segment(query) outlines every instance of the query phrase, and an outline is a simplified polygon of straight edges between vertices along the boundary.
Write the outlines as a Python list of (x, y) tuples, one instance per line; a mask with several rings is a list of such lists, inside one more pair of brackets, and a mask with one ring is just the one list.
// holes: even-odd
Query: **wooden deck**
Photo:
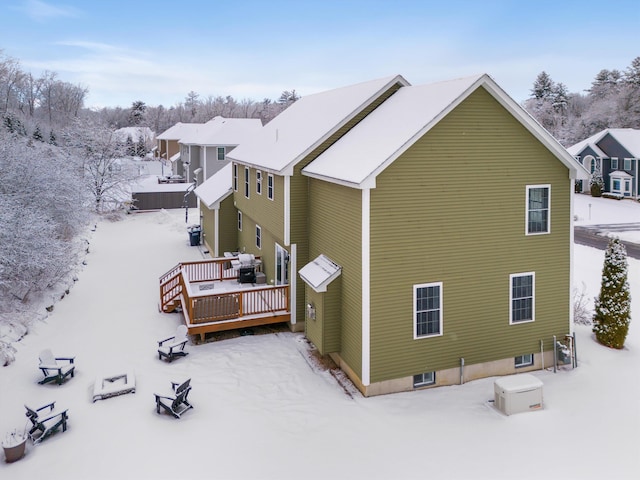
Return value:
[(275, 286), (242, 283), (238, 283), (238, 271), (232, 267), (231, 261), (238, 258), (224, 258), (181, 263), (160, 277), (160, 310), (169, 313), (181, 308), (189, 334), (199, 334), (203, 341), (206, 333), (243, 328), (290, 321), (289, 285)]

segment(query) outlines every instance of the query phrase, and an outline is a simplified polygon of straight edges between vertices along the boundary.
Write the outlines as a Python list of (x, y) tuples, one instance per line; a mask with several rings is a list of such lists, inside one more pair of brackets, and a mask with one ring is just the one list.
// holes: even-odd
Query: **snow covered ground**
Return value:
[[(69, 429), (35, 446), (28, 444), (26, 457), (9, 465), (0, 460), (0, 479), (14, 480), (40, 478), (63, 479), (328, 479), (402, 479), (425, 478), (470, 479), (555, 478), (572, 479), (635, 478), (640, 470), (639, 440), (640, 420), (640, 261), (629, 259), (633, 317), (625, 350), (616, 351), (597, 345), (588, 327), (576, 326), (579, 367), (575, 370), (534, 372), (544, 383), (544, 410), (505, 417), (486, 403), (493, 395), (493, 378), (483, 379), (462, 385), (369, 398), (345, 391), (330, 373), (311, 361), (304, 335), (287, 332), (231, 338), (188, 347), (190, 355), (171, 364), (158, 361), (155, 341), (171, 335), (181, 320), (180, 315), (158, 313), (158, 277), (178, 262), (204, 257), (199, 248), (189, 246), (182, 210), (130, 215), (118, 222), (102, 221), (93, 235), (86, 264), (72, 289), (47, 318), (32, 325), (29, 334), (16, 344), (16, 362), (0, 370), (0, 434), (25, 425), (24, 403), (34, 406), (53, 400), (69, 410)], [(640, 204), (577, 196), (575, 212), (581, 222), (602, 223), (640, 220)], [(192, 377), (191, 400), (195, 407), (179, 420), (156, 413), (153, 393), (166, 391), (170, 381)], [(76, 376), (61, 386), (36, 384), (42, 375), (37, 368), (39, 351), (49, 346), (57, 356), (76, 355)], [(575, 246), (575, 284), (584, 284), (590, 298), (598, 293), (604, 252), (580, 245)], [(135, 369), (137, 392), (92, 403), (92, 388), (97, 375), (118, 373)]]

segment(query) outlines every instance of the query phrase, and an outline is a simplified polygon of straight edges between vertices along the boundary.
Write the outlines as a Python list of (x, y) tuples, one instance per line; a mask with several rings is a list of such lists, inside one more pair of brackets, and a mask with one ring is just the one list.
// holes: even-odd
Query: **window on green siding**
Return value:
[(262, 174), (260, 170), (256, 171), (256, 193), (260, 195), (262, 194)]
[(245, 167), (244, 171), (245, 195), (246, 198), (250, 198), (250, 171), (248, 167)]
[(226, 153), (226, 151), (225, 147), (217, 147), (217, 160), (220, 161), (224, 161), (226, 157), (225, 155)]
[(241, 231), (242, 231), (242, 222), (243, 224), (242, 212), (240, 211), (238, 211), (238, 219), (237, 217), (238, 223), (238, 230)]
[(259, 249), (261, 249), (261, 227), (257, 225), (256, 226), (256, 247)]
[(618, 168), (618, 158), (613, 157), (612, 159), (611, 157), (611, 169), (613, 170), (617, 170)]
[(275, 199), (274, 198), (274, 178), (272, 174), (268, 174), (268, 198), (271, 200)]
[(419, 374), (413, 376), (413, 387), (416, 388), (435, 384), (436, 377), (435, 372), (427, 372)]
[(631, 171), (632, 169), (632, 159), (628, 158), (625, 158), (623, 162), (624, 166), (623, 165), (623, 170), (627, 171)]
[(414, 285), (414, 339), (442, 335), (443, 308), (442, 295), (442, 282)]
[(526, 219), (527, 224), (526, 229), (526, 234), (544, 234), (550, 232), (550, 185), (535, 185), (531, 186), (527, 186), (527, 204), (526, 208), (527, 212)]
[(237, 164), (233, 164), (233, 187), (234, 191), (238, 191), (238, 166)]
[(535, 321), (535, 273), (529, 272), (530, 273), (510, 274), (510, 324), (518, 323)]
[(517, 368), (534, 365), (533, 364), (534, 362), (533, 358), (534, 360), (533, 354), (526, 354), (524, 355), (516, 356), (514, 360), (515, 366), (515, 368)]

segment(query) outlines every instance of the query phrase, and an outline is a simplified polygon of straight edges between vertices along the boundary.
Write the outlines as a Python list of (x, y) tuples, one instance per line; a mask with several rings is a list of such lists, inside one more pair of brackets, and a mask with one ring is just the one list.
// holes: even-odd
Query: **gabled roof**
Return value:
[(190, 130), (194, 129), (204, 124), (192, 123), (185, 123), (179, 122), (174, 125), (156, 137), (156, 139), (161, 140), (179, 140), (183, 136), (187, 134)]
[(304, 266), (298, 273), (303, 280), (318, 293), (326, 292), (328, 285), (341, 274), (341, 267), (324, 255), (321, 254), (315, 259)]
[(255, 135), (243, 142), (228, 155), (230, 159), (246, 165), (277, 173), (291, 175), (293, 166), (391, 87), (396, 84), (403, 86), (409, 84), (403, 77), (396, 75), (323, 92), (303, 97), (294, 103), (267, 124)]
[(569, 170), (572, 178), (588, 178), (586, 170), (532, 117), (500, 88), (490, 76), (484, 74), (420, 86), (403, 87), (334, 144), (303, 169), (303, 174), (316, 178), (357, 188), (374, 188), (376, 176), (478, 88), (484, 88), (528, 130), (550, 150)]
[(609, 128), (601, 131), (584, 140), (573, 145), (567, 149), (572, 155), (579, 155), (588, 146), (597, 153), (599, 157), (609, 158), (609, 155), (601, 150), (597, 145), (606, 135), (610, 135), (626, 150), (635, 158), (640, 158), (640, 130), (631, 128)]
[(262, 127), (262, 123), (260, 119), (235, 118), (225, 118), (221, 116), (217, 116), (203, 124), (194, 124), (196, 128), (192, 128), (187, 131), (178, 139), (180, 143), (188, 145), (200, 145), (204, 146), (213, 145), (237, 145), (257, 132)]
[(232, 164), (228, 163), (195, 189), (194, 193), (207, 208), (211, 209), (219, 206), (219, 203), (232, 193)]

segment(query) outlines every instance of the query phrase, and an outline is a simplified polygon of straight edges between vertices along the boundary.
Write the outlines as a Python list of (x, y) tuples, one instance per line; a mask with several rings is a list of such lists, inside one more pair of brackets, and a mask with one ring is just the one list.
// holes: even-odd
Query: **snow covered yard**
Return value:
[[(118, 222), (101, 222), (92, 239), (87, 264), (69, 295), (59, 302), (48, 318), (32, 326), (30, 333), (17, 345), (16, 362), (0, 370), (0, 434), (25, 425), (24, 404), (38, 406), (52, 400), (69, 409), (69, 430), (54, 435), (35, 447), (29, 443), (25, 458), (13, 464), (0, 463), (0, 478), (16, 480), (46, 476), (53, 479), (156, 479), (173, 478), (269, 479), (362, 478), (380, 479), (437, 478), (465, 479), (488, 478), (527, 478), (602, 479), (635, 478), (639, 470), (640, 399), (640, 261), (629, 259), (633, 319), (625, 350), (615, 351), (595, 344), (589, 327), (576, 327), (579, 368), (555, 373), (548, 371), (534, 372), (544, 383), (544, 410), (507, 417), (498, 413), (486, 402), (493, 397), (493, 379), (483, 379), (462, 385), (369, 398), (347, 393), (330, 374), (311, 360), (304, 335), (287, 332), (241, 337), (188, 346), (189, 355), (170, 364), (157, 360), (156, 341), (173, 334), (181, 316), (158, 313), (158, 277), (178, 262), (203, 258), (199, 248), (189, 246), (182, 210), (131, 215)], [(153, 393), (168, 390), (170, 381), (191, 378), (193, 389), (189, 398), (195, 407), (178, 420), (156, 412)], [(37, 367), (39, 351), (49, 346), (57, 356), (76, 355), (76, 376), (61, 386), (36, 384), (42, 375)], [(574, 282), (583, 283), (590, 299), (598, 292), (604, 252), (576, 245)], [(98, 375), (119, 373), (128, 369), (136, 370), (136, 393), (92, 402), (93, 383)], [(622, 202), (605, 200), (591, 211), (593, 223), (617, 222), (615, 210)], [(585, 219), (584, 201), (578, 196), (574, 214)], [(640, 204), (635, 203), (628, 214), (640, 221)], [(197, 212), (191, 211), (188, 218), (197, 219)]]

